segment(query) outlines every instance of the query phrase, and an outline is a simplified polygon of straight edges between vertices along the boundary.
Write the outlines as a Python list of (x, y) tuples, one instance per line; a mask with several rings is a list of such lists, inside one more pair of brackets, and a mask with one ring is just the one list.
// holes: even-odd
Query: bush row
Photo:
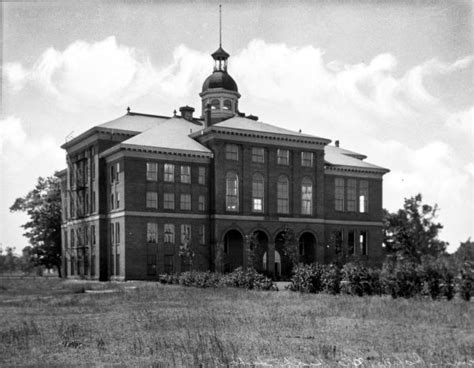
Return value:
[(418, 295), (429, 296), (434, 299), (445, 298), (449, 300), (453, 298), (456, 292), (465, 300), (469, 300), (474, 293), (474, 268), (472, 263), (465, 262), (459, 271), (457, 277), (445, 267), (443, 263), (438, 261), (429, 261), (419, 264), (397, 261), (386, 261), (381, 269), (373, 269), (357, 263), (347, 263), (341, 269), (334, 264), (327, 265), (317, 264), (299, 265), (294, 268), (289, 290), (311, 293), (318, 293), (323, 292), (333, 294), (339, 293), (359, 296), (388, 294), (394, 298), (401, 297), (409, 298)]
[(251, 268), (244, 269), (240, 267), (228, 274), (224, 274), (199, 271), (189, 271), (178, 274), (167, 274), (159, 275), (158, 279), (161, 283), (170, 284), (177, 284), (185, 286), (191, 286), (204, 288), (213, 287), (233, 287), (249, 289), (266, 290), (278, 290), (270, 278), (258, 273), (255, 269)]

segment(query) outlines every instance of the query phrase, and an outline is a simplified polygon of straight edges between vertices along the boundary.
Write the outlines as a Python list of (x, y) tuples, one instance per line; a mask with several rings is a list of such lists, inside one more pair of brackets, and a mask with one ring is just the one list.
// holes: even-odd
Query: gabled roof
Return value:
[(356, 168), (369, 170), (382, 172), (385, 173), (390, 171), (385, 168), (366, 162), (361, 159), (354, 157), (354, 154), (365, 158), (366, 156), (358, 154), (354, 152), (337, 147), (327, 145), (325, 148), (325, 163), (330, 166), (338, 167), (351, 168)]
[(149, 129), (163, 124), (168, 121), (170, 117), (155, 115), (142, 114), (130, 112), (118, 118), (102, 124), (101, 124), (96, 127), (103, 128), (125, 130), (136, 132), (142, 132)]

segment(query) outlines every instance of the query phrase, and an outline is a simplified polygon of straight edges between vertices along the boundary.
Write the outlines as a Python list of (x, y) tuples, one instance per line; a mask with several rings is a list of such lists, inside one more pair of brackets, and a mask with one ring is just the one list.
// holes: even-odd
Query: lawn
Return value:
[(426, 367), (433, 363), (440, 367), (452, 364), (460, 367), (474, 366), (474, 303), (459, 300), (447, 301), (432, 301), (428, 299), (392, 299), (388, 297), (360, 297), (300, 294), (288, 291), (270, 292), (227, 288), (217, 289), (200, 289), (146, 282), (104, 283), (65, 281), (49, 278), (18, 280), (0, 280), (0, 366), (29, 366), (58, 367), (76, 365), (95, 365), (120, 367), (217, 366), (290, 366), (305, 363), (312, 366), (363, 367)]

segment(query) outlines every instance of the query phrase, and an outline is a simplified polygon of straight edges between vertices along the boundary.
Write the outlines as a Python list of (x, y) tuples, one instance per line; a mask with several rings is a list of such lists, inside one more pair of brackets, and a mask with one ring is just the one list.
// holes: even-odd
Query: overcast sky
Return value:
[[(391, 172), (384, 177), (384, 207), (392, 211), (402, 207), (404, 198), (421, 192), (426, 203), (440, 205), (438, 220), (445, 226), (440, 237), (449, 242), (451, 252), (474, 233), (473, 178), (474, 174), (473, 137), (474, 90), (473, 83), (474, 60), (472, 46), (472, 4), (468, 1), (355, 1), (223, 1), (223, 46), (230, 54), (229, 71), (236, 81), (241, 95), (239, 110), (258, 116), (264, 122), (340, 141), (342, 147), (367, 154), (369, 162), (389, 168)], [(173, 110), (187, 104), (195, 107), (200, 115), (199, 93), (205, 77), (211, 73), (213, 64), (210, 55), (218, 46), (218, 2), (183, 1), (179, 2), (126, 1), (118, 2), (48, 2), (0, 2), (3, 18), (2, 93), (0, 125), (0, 241), (3, 247), (14, 246), (18, 251), (28, 244), (19, 226), (28, 219), (22, 214), (10, 214), (8, 209), (15, 199), (33, 188), (38, 176), (48, 176), (65, 167), (65, 153), (59, 147), (70, 134), (76, 136), (90, 127), (124, 115), (127, 105), (134, 111), (171, 116)]]

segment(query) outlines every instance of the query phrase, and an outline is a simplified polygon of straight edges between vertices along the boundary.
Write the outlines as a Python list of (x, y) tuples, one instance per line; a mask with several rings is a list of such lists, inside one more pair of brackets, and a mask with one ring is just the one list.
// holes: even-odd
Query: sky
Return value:
[[(401, 208), (405, 199), (421, 192), (425, 203), (439, 206), (437, 221), (444, 225), (439, 238), (448, 242), (451, 253), (474, 233), (474, 204), (473, 200), (474, 154), (473, 114), (474, 110), (474, 54), (472, 48), (472, 3), (468, 1), (371, 1), (342, 0), (338, 1), (222, 1), (222, 47), (230, 53), (229, 72), (237, 82), (241, 94), (240, 111), (258, 116), (264, 122), (341, 142), (341, 147), (366, 154), (367, 161), (391, 169), (384, 177), (384, 207), (391, 211)], [(0, 247), (14, 247), (18, 253), (28, 243), (20, 226), (28, 220), (25, 214), (8, 212), (15, 199), (33, 188), (39, 176), (47, 177), (66, 167), (65, 153), (60, 147), (68, 137), (76, 136), (93, 126), (122, 116), (129, 105), (133, 111), (169, 116), (181, 106), (190, 105), (200, 114), (200, 92), (203, 81), (212, 71), (213, 63), (210, 54), (218, 48), (219, 2), (211, 1), (102, 1), (17, 1), (0, 3), (2, 26), (0, 140)]]

